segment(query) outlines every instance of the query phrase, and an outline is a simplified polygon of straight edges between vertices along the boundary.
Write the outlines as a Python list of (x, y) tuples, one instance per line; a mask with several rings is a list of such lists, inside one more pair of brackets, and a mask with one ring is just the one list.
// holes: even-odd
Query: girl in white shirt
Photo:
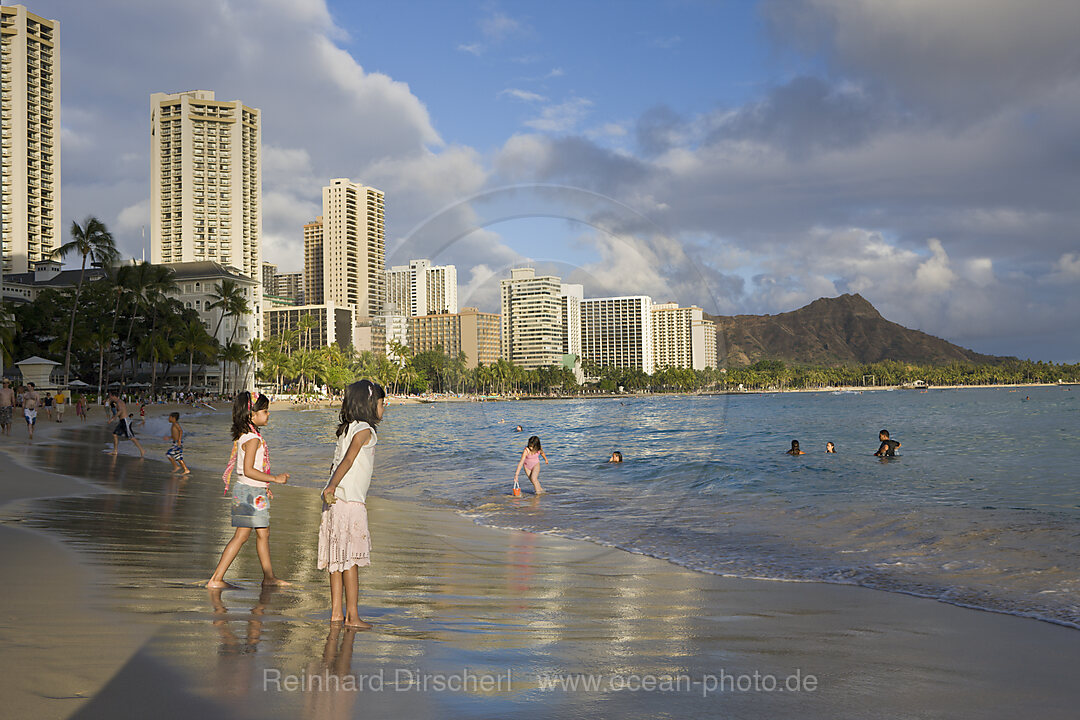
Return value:
[(233, 587), (224, 581), (224, 575), (255, 528), (257, 553), (264, 574), (263, 586), (291, 584), (275, 577), (270, 560), (269, 542), (270, 498), (269, 483), (285, 484), (289, 478), (289, 473), (270, 475), (269, 450), (259, 430), (269, 422), (269, 398), (256, 392), (241, 391), (234, 400), (232, 432), (234, 440), (233, 454), (223, 476), (225, 495), (229, 494), (232, 469), (236, 468), (237, 482), (232, 485), (232, 526), (236, 528), (233, 538), (227, 543), (212, 577), (206, 585), (212, 590)]
[[(318, 567), (330, 572), (331, 622), (343, 622), (348, 627), (366, 629), (372, 626), (358, 618), (358, 567), (370, 565), (370, 540), (365, 502), (373, 468), (373, 449), (377, 441), (375, 429), (382, 417), (385, 407), (385, 391), (378, 385), (366, 379), (347, 386), (342, 403), (331, 477), (322, 494), (324, 501), (319, 534), (318, 553)], [(346, 606), (343, 611), (343, 592)]]

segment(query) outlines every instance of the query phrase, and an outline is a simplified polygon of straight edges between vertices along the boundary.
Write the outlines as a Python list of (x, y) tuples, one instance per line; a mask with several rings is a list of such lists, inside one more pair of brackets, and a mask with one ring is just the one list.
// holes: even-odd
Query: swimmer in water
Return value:
[(613, 451), (609, 460), (607, 461), (610, 463), (623, 463), (623, 454), (619, 451)]
[(833, 442), (830, 441), (826, 443), (826, 454), (836, 454), (835, 446)]
[(785, 453), (793, 456), (797, 455), (802, 455), (806, 452), (801, 451), (798, 440), (791, 440), (791, 448)]
[(881, 443), (874, 455), (880, 457), (895, 457), (896, 453), (895, 451), (901, 447), (901, 442), (890, 439), (890, 435), (888, 430), (884, 429), (879, 432), (879, 439)]

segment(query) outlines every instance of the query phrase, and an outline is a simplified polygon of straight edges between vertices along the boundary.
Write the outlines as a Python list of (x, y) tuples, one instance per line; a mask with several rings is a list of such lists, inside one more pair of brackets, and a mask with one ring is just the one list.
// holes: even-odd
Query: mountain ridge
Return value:
[(795, 365), (849, 365), (866, 364), (888, 360), (921, 365), (945, 365), (953, 362), (996, 363), (1006, 358), (982, 354), (921, 331), (910, 329), (884, 318), (876, 308), (858, 293), (829, 298), (823, 297), (793, 311), (771, 315), (704, 316), (716, 324), (718, 365), (747, 365), (763, 359), (778, 359)]

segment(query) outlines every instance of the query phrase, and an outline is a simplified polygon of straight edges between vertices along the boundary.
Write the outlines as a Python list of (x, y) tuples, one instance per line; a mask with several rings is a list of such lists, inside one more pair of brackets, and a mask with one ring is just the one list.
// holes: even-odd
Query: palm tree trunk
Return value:
[(99, 349), (99, 376), (97, 400), (100, 402), (102, 393), (102, 389), (104, 370), (104, 358), (106, 345), (102, 344)]
[(187, 389), (190, 393), (192, 385), (193, 360), (194, 352), (193, 350), (189, 352), (189, 377)]
[(70, 381), (70, 370), (71, 352), (74, 330), (75, 318), (84, 278), (87, 255), (83, 253), (82, 267), (72, 309), (65, 359), (65, 379), (64, 384), (66, 390)]

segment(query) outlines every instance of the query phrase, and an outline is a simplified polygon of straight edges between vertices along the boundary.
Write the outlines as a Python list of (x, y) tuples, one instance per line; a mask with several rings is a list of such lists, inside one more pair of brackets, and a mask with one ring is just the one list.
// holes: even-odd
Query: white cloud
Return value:
[(479, 43), (462, 43), (457, 46), (457, 50), (471, 54), (478, 57), (483, 54), (483, 46)]
[(124, 208), (119, 213), (117, 219), (117, 230), (126, 234), (133, 234), (141, 231), (141, 229), (148, 226), (150, 222), (150, 200), (148, 197)]
[(499, 97), (506, 96), (527, 102), (546, 102), (548, 98), (537, 93), (516, 88), (508, 88), (499, 92)]
[(479, 24), (482, 34), (488, 39), (494, 42), (500, 42), (512, 35), (521, 32), (523, 27), (521, 22), (501, 12), (496, 12), (491, 15), (481, 19)]
[(1064, 253), (1053, 265), (1050, 273), (1040, 278), (1040, 283), (1045, 284), (1057, 285), (1062, 284), (1080, 284), (1080, 253)]
[(681, 36), (677, 35), (652, 38), (650, 42), (651, 46), (661, 49), (670, 49), (679, 45), (682, 41)]
[(539, 117), (524, 121), (526, 126), (538, 131), (554, 133), (562, 133), (574, 130), (587, 115), (593, 104), (591, 100), (584, 98), (572, 98), (559, 104), (544, 106)]

